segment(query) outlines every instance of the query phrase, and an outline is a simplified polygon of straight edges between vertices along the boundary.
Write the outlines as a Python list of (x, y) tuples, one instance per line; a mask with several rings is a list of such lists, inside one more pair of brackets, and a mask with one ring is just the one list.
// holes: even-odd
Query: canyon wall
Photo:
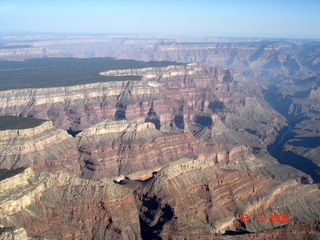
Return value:
[(15, 168), (32, 166), (37, 172), (46, 171), (55, 171), (63, 169), (69, 169), (75, 174), (79, 173), (79, 169), (77, 159), (77, 145), (75, 140), (64, 130), (54, 128), (51, 121), (47, 121), (36, 127), (23, 129), (4, 130), (0, 131), (0, 168)]
[[(220, 234), (234, 234), (257, 233), (242, 236), (249, 239), (278, 237), (282, 234), (296, 238), (317, 237), (320, 211), (318, 201), (320, 194), (317, 184), (319, 180), (318, 138), (319, 102), (319, 50), (317, 43), (294, 43), (286, 41), (241, 43), (191, 43), (149, 39), (94, 39), (29, 41), (30, 46), (16, 50), (0, 49), (0, 59), (21, 60), (27, 57), (41, 56), (45, 57), (66, 56), (80, 57), (97, 56), (115, 56), (128, 59), (196, 62), (177, 66), (107, 70), (98, 73), (103, 77), (125, 77), (140, 76), (141, 80), (106, 81), (80, 85), (45, 88), (15, 89), (0, 91), (0, 115), (43, 119), (48, 120), (38, 126), (25, 129), (0, 130), (0, 237), (27, 236), (31, 239), (38, 236), (54, 239), (185, 239), (191, 236), (195, 239), (231, 239)], [(288, 221), (268, 221), (269, 214), (286, 214)], [(248, 214), (248, 222), (241, 219), (239, 214)], [(265, 220), (259, 222), (260, 213)], [(269, 153), (277, 157), (277, 162)]]
[[(184, 157), (198, 159), (209, 159), (218, 163), (238, 162), (253, 151), (266, 152), (267, 145), (275, 140), (277, 133), (286, 123), (280, 115), (270, 107), (263, 97), (262, 86), (231, 70), (218, 67), (208, 67), (201, 64), (187, 64), (187, 65), (153, 68), (131, 69), (102, 72), (101, 75), (109, 75), (126, 76), (139, 74), (143, 78), (138, 81), (107, 82), (55, 88), (20, 89), (1, 91), (0, 111), (1, 115), (14, 115), (22, 117), (31, 117), (52, 120), (53, 127), (49, 121), (34, 129), (12, 130), (10, 137), (5, 137), (8, 131), (0, 131), (3, 136), (3, 154), (1, 164), (2, 168), (13, 168), (31, 165), (36, 172), (45, 171), (52, 172), (63, 169), (86, 178), (99, 179), (105, 177), (129, 178), (142, 180), (152, 176), (152, 172), (157, 171), (167, 164)], [(229, 159), (229, 153), (241, 147), (244, 155)], [(84, 130), (74, 138), (65, 132), (68, 128), (72, 132)]]
[[(108, 82), (56, 88), (22, 89), (1, 91), (0, 108), (0, 114), (39, 118), (51, 120), (55, 127), (66, 129), (70, 128), (74, 131), (82, 130), (103, 120), (119, 120), (123, 119), (154, 123), (157, 129), (163, 132), (172, 132), (176, 133), (191, 132), (196, 136), (211, 141), (218, 141), (228, 144), (235, 144), (241, 142), (243, 134), (247, 135), (247, 145), (263, 148), (275, 139), (278, 130), (286, 124), (283, 118), (267, 104), (263, 97), (262, 86), (229, 69), (223, 69), (218, 67), (210, 68), (197, 64), (190, 64), (183, 66), (171, 66), (163, 68), (133, 69), (100, 73), (104, 75), (126, 76), (132, 74), (141, 74), (143, 80), (137, 81)], [(232, 114), (233, 118), (226, 118)]]
[[(120, 238), (125, 239), (145, 239), (149, 238), (178, 239), (189, 236), (211, 239), (220, 234), (230, 231), (237, 233), (254, 232), (269, 229), (288, 224), (287, 222), (268, 222), (267, 218), (270, 213), (288, 214), (289, 224), (304, 221), (316, 221), (319, 214), (318, 200), (320, 196), (320, 192), (316, 185), (310, 184), (303, 185), (294, 180), (278, 181), (264, 174), (255, 175), (249, 170), (229, 170), (217, 167), (213, 161), (188, 159), (184, 158), (169, 164), (154, 175), (151, 181), (145, 182), (140, 182), (124, 179), (118, 183), (111, 179), (106, 178), (95, 181), (82, 179), (64, 172), (48, 173), (42, 173), (36, 177), (30, 168), (19, 174), (7, 179), (0, 181), (1, 186), (7, 186), (5, 192), (1, 187), (0, 198), (0, 207), (2, 214), (0, 218), (0, 226), (24, 228), (30, 237), (41, 236), (50, 239), (73, 239), (77, 238), (106, 239)], [(240, 224), (238, 216), (243, 213), (250, 215), (250, 221)], [(258, 214), (262, 214), (265, 218), (263, 222), (258, 221)]]

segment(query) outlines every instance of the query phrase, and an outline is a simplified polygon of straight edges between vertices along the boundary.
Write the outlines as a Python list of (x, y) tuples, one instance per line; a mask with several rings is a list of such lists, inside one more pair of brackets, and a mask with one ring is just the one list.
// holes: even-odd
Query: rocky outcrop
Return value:
[[(138, 215), (138, 211), (135, 204), (133, 192), (116, 184), (111, 180), (106, 179), (96, 182), (85, 180), (63, 173), (55, 174), (41, 174), (39, 177), (29, 176), (27, 183), (12, 187), (1, 193), (1, 213), (0, 221), (2, 225), (6, 227), (17, 226), (23, 226), (26, 230), (29, 236), (44, 236), (50, 239), (73, 239), (77, 238), (104, 239), (112, 239), (120, 237), (127, 239), (140, 239), (140, 232)], [(27, 195), (32, 195), (35, 197), (30, 197), (26, 201)], [(30, 174), (31, 169), (27, 172), (22, 174)], [(22, 193), (17, 193), (22, 189), (25, 189)], [(21, 202), (25, 202), (22, 206)], [(11, 202), (11, 206), (7, 205)]]
[[(165, 239), (171, 238), (178, 239), (189, 236), (195, 236), (199, 237), (225, 233), (236, 231), (233, 224), (235, 219), (239, 219), (239, 214), (247, 213), (249, 217), (248, 222), (243, 224), (243, 231), (256, 232), (265, 229), (270, 229), (287, 224), (287, 222), (268, 222), (269, 213), (288, 214), (290, 223), (304, 221), (309, 218), (316, 222), (319, 212), (317, 202), (320, 192), (316, 185), (302, 185), (294, 180), (279, 182), (266, 175), (255, 175), (248, 171), (227, 170), (214, 166), (212, 162), (202, 161), (193, 161), (182, 159), (163, 168), (147, 185), (145, 192), (141, 196), (142, 203), (140, 217), (143, 223), (147, 225), (145, 234), (154, 234)], [(149, 209), (152, 202), (155, 209), (151, 212), (143, 209)], [(264, 221), (259, 221), (258, 214), (262, 214)], [(168, 217), (163, 220), (163, 215)]]
[(35, 179), (35, 175), (31, 168), (25, 169), (25, 171), (10, 178), (5, 179), (0, 182), (1, 190), (0, 194), (2, 200), (0, 206), (2, 219), (6, 217), (20, 211), (28, 206), (32, 203), (40, 199), (42, 193), (45, 189), (45, 187), (39, 178), (37, 181), (30, 182), (30, 179)]
[(243, 146), (230, 146), (218, 143), (207, 143), (194, 137), (191, 133), (171, 134), (159, 132), (151, 122), (145, 123), (130, 122), (123, 120), (115, 122), (104, 122), (93, 126), (82, 132), (78, 135), (79, 139), (78, 149), (81, 154), (79, 159), (81, 167), (82, 176), (86, 178), (97, 179), (104, 177), (116, 177), (118, 181), (127, 177), (133, 180), (144, 180), (150, 178), (156, 172), (166, 165), (179, 159), (185, 157), (210, 160), (214, 163), (220, 165), (236, 164), (254, 157), (250, 148)]
[[(209, 235), (205, 236), (201, 236), (201, 239), (206, 240), (240, 240), (244, 239), (253, 240), (263, 240), (268, 239), (283, 240), (290, 239), (294, 240), (307, 239), (318, 239), (320, 235), (319, 230), (319, 222), (309, 222), (305, 223), (299, 223), (289, 224), (283, 227), (278, 228), (257, 233), (251, 233), (238, 235), (226, 236), (214, 236)], [(185, 238), (184, 236), (178, 237), (179, 236), (171, 238), (177, 240), (181, 240)], [(189, 239), (199, 239), (199, 236), (188, 236)]]
[(96, 83), (69, 87), (32, 89), (10, 90), (1, 92), (0, 107), (0, 114), (5, 115), (28, 116), (52, 120), (55, 127), (66, 129), (70, 128), (75, 131), (84, 129), (101, 121), (123, 120), (122, 119), (139, 121), (152, 122), (159, 131), (173, 133), (192, 132), (194, 136), (209, 141), (218, 141), (228, 144), (241, 144), (242, 134), (246, 135), (246, 145), (255, 146), (261, 148), (275, 139), (278, 130), (286, 124), (283, 118), (264, 101), (261, 85), (231, 70), (218, 67), (210, 68), (197, 63), (179, 66), (171, 66), (163, 68), (150, 68), (109, 71), (103, 74), (123, 75), (142, 74), (144, 78), (140, 81), (131, 81)]
[[(204, 62), (211, 66), (217, 65), (225, 67), (230, 67), (249, 74), (253, 74), (257, 77), (265, 75), (266, 79), (276, 77), (275, 73), (279, 73), (293, 75), (297, 74), (300, 70), (304, 71), (307, 69), (314, 71), (319, 71), (320, 67), (319, 54), (319, 41), (296, 41), (291, 39), (274, 41), (261, 39), (225, 39), (213, 38), (195, 39), (191, 38), (167, 39), (163, 38), (157, 39), (138, 37), (129, 39), (125, 36), (73, 36), (68, 39), (60, 36), (30, 36), (29, 39), (24, 39), (19, 36), (4, 36), (9, 43), (0, 50), (0, 55), (1, 59), (20, 60), (31, 57), (75, 57), (79, 58), (98, 57), (116, 57), (119, 59), (133, 59), (146, 61), (159, 60), (167, 60), (183, 62)], [(259, 74), (255, 71), (258, 70)]]
[[(107, 178), (96, 181), (82, 179), (60, 171), (54, 174), (43, 173), (38, 176), (34, 175), (31, 169), (27, 169), (23, 172), (0, 182), (7, 186), (6, 190), (1, 192), (0, 202), (1, 210), (0, 223), (2, 227), (23, 227), (30, 236), (41, 236), (50, 239), (70, 239), (79, 238), (102, 239), (112, 239), (116, 238), (133, 239), (167, 238), (179, 239), (189, 236), (212, 239), (223, 233), (245, 231), (256, 232), (288, 224), (287, 222), (272, 223), (267, 221), (267, 216), (271, 213), (283, 213), (288, 214), (290, 224), (303, 221), (317, 219), (320, 210), (317, 203), (320, 196), (320, 192), (316, 185), (311, 184), (303, 185), (294, 180), (279, 181), (261, 173), (265, 167), (260, 163), (260, 174), (256, 175), (249, 170), (226, 169), (208, 160), (194, 160), (185, 158), (169, 164), (152, 177), (149, 181), (143, 183), (125, 179), (119, 182)], [(239, 214), (247, 214), (251, 217), (247, 223), (241, 223), (242, 227), (235, 228), (235, 222), (239, 221)], [(257, 216), (262, 213), (265, 221), (260, 222)]]
[[(51, 120), (31, 129), (8, 130), (0, 131), (1, 168), (33, 167), (35, 174), (29, 169), (1, 181), (0, 198), (0, 228), (18, 227), (17, 232), (7, 231), (8, 237), (25, 233), (20, 227), (25, 228), (29, 236), (41, 235), (50, 238), (73, 239), (77, 238), (104, 239), (113, 238), (136, 239), (183, 239), (192, 236), (196, 238), (211, 239), (221, 234), (237, 234), (279, 228), (274, 232), (265, 232), (249, 235), (248, 238), (281, 238), (279, 234), (286, 233), (293, 238), (317, 236), (318, 225), (310, 223), (319, 220), (319, 189), (313, 182), (319, 183), (319, 133), (317, 129), (319, 117), (319, 56), (318, 43), (263, 42), (243, 43), (179, 43), (144, 39), (120, 41), (109, 50), (105, 46), (93, 54), (148, 60), (157, 59), (201, 63), (160, 67), (100, 71), (100, 77), (123, 77), (122, 81), (86, 84), (68, 87), (9, 90), (0, 92), (0, 115), (10, 115), (34, 117)], [(29, 44), (35, 47), (48, 48), (42, 53), (47, 56), (67, 55), (76, 56), (86, 57), (90, 47), (84, 44), (62, 53), (64, 44), (74, 43), (74, 39), (64, 39), (61, 46), (53, 46), (54, 42), (40, 41)], [(288, 221), (269, 222), (268, 216), (275, 213), (288, 215)], [(273, 153), (281, 149), (279, 161), (294, 167), (282, 166), (269, 156), (267, 152)], [(26, 48), (11, 59), (27, 56), (30, 49)], [(83, 130), (75, 138), (65, 133), (67, 129), (74, 131)], [(141, 80), (123, 80), (136, 75), (142, 76)], [(247, 214), (248, 222), (241, 222), (240, 214)], [(106, 46), (115, 39), (102, 39)], [(67, 170), (77, 176), (58, 170)], [(265, 219), (261, 222), (259, 213)]]
[(11, 169), (22, 167), (32, 167), (37, 173), (44, 172), (54, 172), (62, 170), (91, 179), (100, 179), (106, 177), (113, 178), (118, 181), (125, 178), (144, 180), (151, 177), (164, 166), (183, 157), (198, 159), (207, 159), (219, 165), (230, 165), (242, 162), (246, 159), (253, 158), (252, 148), (242, 145), (234, 146), (218, 143), (208, 143), (193, 136), (190, 132), (184, 133), (164, 133), (158, 130), (152, 122), (122, 120), (118, 121), (105, 121), (92, 126), (80, 133), (75, 137), (70, 136), (66, 131), (54, 128), (51, 122), (47, 121), (36, 127), (32, 128), (0, 131), (2, 138), (1, 168)]
[[(100, 121), (101, 119), (106, 118), (111, 120), (115, 118), (117, 98), (125, 89), (126, 85), (131, 83), (125, 82), (110, 82), (106, 83), (99, 83), (67, 87), (36, 89), (10, 90), (2, 92), (0, 106), (2, 115), (31, 116), (39, 118), (52, 120), (57, 127), (67, 129), (71, 127), (75, 130), (79, 129), (79, 124), (82, 129)], [(158, 89), (150, 86), (145, 82), (134, 82), (135, 87), (131, 93), (138, 99), (152, 99), (158, 94)]]
[(4, 130), (0, 132), (0, 168), (15, 168), (32, 166), (34, 170), (38, 172), (43, 171), (55, 171), (67, 168), (75, 174), (80, 170), (77, 167), (77, 155), (78, 157), (76, 142), (66, 131), (54, 128), (51, 121), (47, 121), (36, 127), (24, 129)]
[[(13, 228), (15, 227), (9, 228), (1, 228), (1, 225), (0, 228), (0, 240), (30, 240), (34, 238), (29, 238), (25, 229), (21, 228)], [(39, 238), (42, 239), (44, 238)]]
[(101, 74), (99, 75), (106, 76), (141, 76), (146, 80), (150, 79), (151, 80), (165, 78), (169, 78), (179, 76), (187, 76), (192, 75), (190, 76), (196, 75), (198, 71), (202, 71), (199, 65), (195, 63), (191, 63), (186, 65), (180, 66), (170, 66), (161, 68), (149, 68), (135, 69), (115, 70), (111, 70), (99, 73)]
[(297, 168), (312, 176), (315, 182), (320, 182), (320, 178), (319, 174), (320, 168), (320, 162), (318, 157), (320, 140), (320, 132), (318, 127), (320, 110), (320, 95), (318, 94), (319, 77), (315, 76), (304, 80), (298, 79), (291, 79), (285, 82), (280, 83), (276, 86), (267, 91), (266, 96), (268, 97), (270, 104), (288, 119), (289, 127), (284, 131), (282, 136), (272, 148), (272, 153), (280, 162)]
[(1, 59), (12, 60), (19, 60), (27, 58), (42, 57), (44, 56), (45, 50), (42, 48), (35, 48), (31, 46), (27, 47), (20, 47), (19, 46), (15, 47), (2, 49), (0, 49), (0, 57)]

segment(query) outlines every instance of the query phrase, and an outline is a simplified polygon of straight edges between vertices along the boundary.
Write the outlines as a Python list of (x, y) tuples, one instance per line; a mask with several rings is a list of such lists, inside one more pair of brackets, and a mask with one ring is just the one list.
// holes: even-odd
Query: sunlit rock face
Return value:
[[(141, 74), (143, 80), (137, 81), (108, 82), (66, 87), (33, 89), (9, 90), (1, 92), (0, 111), (2, 115), (30, 116), (53, 121), (54, 126), (63, 129), (82, 130), (101, 121), (126, 120), (133, 120), (141, 122), (152, 122), (159, 131), (173, 133), (192, 132), (196, 137), (211, 141), (217, 141), (229, 144), (236, 144), (245, 139), (247, 145), (253, 145), (262, 148), (264, 144), (272, 142), (276, 136), (276, 132), (286, 124), (283, 118), (267, 104), (263, 97), (261, 85), (231, 70), (217, 67), (213, 68), (207, 67), (200, 64), (189, 64), (184, 66), (173, 66), (165, 68), (131, 69), (127, 70), (100, 73), (106, 75), (111, 74), (116, 75)], [(243, 134), (248, 136), (243, 139)]]
[[(107, 82), (56, 88), (22, 89), (2, 91), (0, 105), (2, 114), (47, 119), (52, 121), (35, 128), (9, 132), (0, 132), (0, 134), (12, 134), (3, 139), (4, 160), (1, 164), (4, 168), (32, 166), (36, 172), (43, 170), (51, 172), (64, 169), (86, 178), (99, 179), (105, 177), (113, 177), (145, 180), (167, 164), (184, 157), (206, 159), (222, 163), (237, 162), (241, 160), (240, 154), (233, 154), (240, 149), (247, 154), (256, 151), (265, 152), (268, 144), (274, 141), (278, 130), (286, 125), (283, 117), (273, 110), (264, 99), (260, 85), (231, 70), (218, 67), (211, 68), (200, 64), (187, 64), (187, 65), (152, 68), (132, 69), (101, 72), (100, 75), (109, 75), (126, 76), (139, 74), (143, 78), (138, 81)], [(70, 130), (75, 134), (78, 129), (83, 131), (74, 138), (61, 129)], [(11, 144), (9, 139), (16, 139)]]
[[(140, 239), (139, 216), (137, 208), (135, 204), (133, 192), (116, 184), (110, 179), (105, 179), (98, 182), (81, 179), (70, 175), (64, 172), (60, 172), (55, 174), (45, 174), (35, 177), (31, 169), (27, 169), (17, 176), (1, 181), (0, 185), (7, 184), (11, 181), (13, 185), (5, 190), (0, 189), (1, 199), (0, 207), (1, 211), (0, 224), (7, 226), (23, 226), (27, 231), (29, 236), (44, 236), (50, 239), (73, 239), (77, 238), (112, 239), (119, 237), (130, 239)], [(17, 182), (18, 178), (22, 180)]]
[[(220, 234), (241, 234), (251, 232), (256, 234), (233, 236), (233, 239), (292, 239), (319, 239), (319, 193), (317, 173), (319, 162), (318, 156), (319, 80), (317, 73), (319, 69), (317, 44), (297, 44), (284, 42), (191, 44), (185, 43), (162, 43), (145, 40), (149, 47), (140, 48), (125, 40), (111, 51), (92, 49), (97, 57), (115, 54), (120, 57), (148, 60), (160, 59), (198, 63), (164, 67), (100, 71), (99, 75), (105, 77), (116, 76), (130, 77), (140, 75), (142, 80), (127, 80), (115, 82), (101, 82), (64, 87), (11, 90), (0, 91), (0, 115), (10, 115), (51, 120), (26, 129), (7, 129), (0, 132), (0, 237), (30, 237), (39, 236), (54, 239), (231, 239)], [(54, 43), (43, 42), (31, 43), (48, 49), (41, 53), (36, 49), (23, 49), (13, 59), (28, 55), (59, 56), (63, 51), (58, 47), (50, 49)], [(282, 157), (290, 167), (280, 164), (267, 153), (276, 153), (280, 148)], [(288, 221), (270, 222), (269, 214), (282, 214), (288, 216)], [(89, 47), (84, 44), (76, 56), (85, 57)], [(239, 214), (246, 214), (249, 219), (245, 223)], [(67, 54), (75, 56), (76, 47)], [(278, 134), (281, 129), (288, 132)], [(293, 160), (299, 165), (289, 164)], [(270, 149), (274, 142), (279, 144)], [(315, 166), (312, 173), (309, 166)]]
[[(147, 239), (147, 237), (168, 239), (169, 238), (180, 239), (187, 236), (212, 237), (231, 231), (235, 233), (255, 232), (285, 225), (287, 222), (268, 223), (268, 215), (274, 213), (288, 214), (290, 223), (310, 221), (316, 221), (320, 210), (317, 203), (320, 196), (320, 192), (316, 185), (310, 184), (304, 185), (294, 180), (282, 180), (272, 179), (269, 175), (261, 174), (266, 168), (261, 160), (257, 159), (245, 160), (259, 163), (258, 175), (249, 170), (224, 169), (209, 160), (195, 160), (184, 158), (165, 166), (147, 182), (141, 182), (125, 179), (118, 182), (109, 178), (104, 178), (96, 181), (79, 178), (61, 171), (54, 173), (42, 173), (38, 176), (29, 168), (13, 176), (0, 180), (0, 206), (2, 214), (0, 218), (0, 225), (8, 228), (14, 226), (23, 227), (30, 237), (35, 236), (41, 236), (50, 239), (62, 238), (67, 239), (81, 238), (100, 239), (112, 239), (116, 238), (135, 239)], [(239, 216), (242, 212), (250, 215), (250, 221), (243, 223), (239, 222)], [(264, 221), (259, 223), (257, 215), (263, 213)], [(289, 170), (284, 167), (277, 167), (283, 170)], [(307, 234), (301, 230), (300, 235)]]
[(47, 121), (34, 128), (21, 129), (5, 130), (0, 131), (0, 167), (9, 169), (11, 168), (15, 168), (32, 166), (33, 169), (38, 172), (47, 171), (55, 171), (64, 169), (68, 169), (76, 174), (79, 173), (79, 169), (77, 159), (78, 154), (76, 141), (65, 131), (54, 127), (50, 121)]
[[(147, 183), (142, 199), (141, 216), (149, 234), (156, 233), (155, 220), (161, 227), (161, 238), (189, 236), (207, 236), (224, 233), (228, 231), (244, 231), (254, 232), (288, 224), (283, 222), (268, 222), (268, 216), (272, 213), (287, 213), (291, 216), (290, 221), (294, 221), (292, 218), (317, 220), (317, 215), (313, 211), (320, 212), (316, 202), (320, 192), (316, 185), (303, 185), (294, 180), (279, 181), (262, 174), (256, 175), (250, 171), (228, 170), (217, 167), (210, 161), (198, 161), (182, 159), (167, 166), (157, 173), (153, 180)], [(251, 219), (243, 225), (243, 229), (235, 229), (234, 222), (243, 211)], [(153, 204), (154, 210), (150, 213), (148, 204)], [(258, 217), (261, 212), (264, 218), (259, 221)], [(308, 207), (304, 206), (305, 201), (309, 203)], [(168, 218), (163, 220), (164, 216)]]
[(232, 165), (242, 161), (246, 158), (254, 158), (251, 149), (242, 145), (236, 146), (229, 146), (225, 144), (217, 143), (208, 143), (196, 138), (190, 133), (163, 133), (155, 128), (155, 125), (149, 122), (145, 123), (129, 122), (124, 120), (113, 122), (104, 122), (94, 125), (82, 132), (78, 135), (79, 139), (78, 149), (81, 154), (79, 160), (83, 177), (93, 179), (99, 179), (103, 177), (117, 177), (116, 179), (120, 180), (126, 177), (132, 180), (145, 180), (152, 177), (154, 173), (158, 171), (166, 165), (179, 159), (185, 157), (210, 160), (217, 165)]

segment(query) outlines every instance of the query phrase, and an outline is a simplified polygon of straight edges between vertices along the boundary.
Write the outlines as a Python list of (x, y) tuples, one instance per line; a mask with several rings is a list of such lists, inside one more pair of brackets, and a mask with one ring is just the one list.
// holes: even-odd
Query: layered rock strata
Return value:
[[(243, 232), (247, 231), (254, 232), (264, 229), (269, 229), (288, 224), (285, 222), (267, 222), (268, 215), (274, 213), (288, 214), (290, 223), (310, 220), (317, 221), (319, 214), (319, 210), (317, 202), (320, 192), (316, 185), (303, 185), (293, 180), (281, 182), (262, 174), (255, 175), (250, 171), (243, 171), (227, 170), (214, 166), (212, 162), (202, 161), (193, 161), (182, 159), (165, 167), (147, 184), (146, 191), (140, 195), (142, 202), (140, 217), (146, 226), (144, 234), (158, 234), (160, 224), (160, 238), (167, 239), (171, 238), (178, 239), (183, 237), (194, 236), (199, 237), (230, 232)], [(249, 214), (249, 221), (236, 231), (234, 221), (243, 213)], [(263, 214), (264, 218), (263, 222), (259, 221), (258, 214)]]
[[(11, 227), (16, 226), (25, 228), (29, 236), (41, 236), (50, 239), (73, 239), (77, 238), (104, 239), (112, 239), (116, 238), (131, 239), (169, 238), (178, 239), (189, 236), (208, 239), (229, 231), (244, 231), (255, 232), (288, 224), (286, 222), (270, 223), (266, 219), (269, 213), (283, 213), (288, 214), (290, 224), (307, 220), (317, 220), (320, 210), (317, 203), (320, 193), (316, 185), (309, 184), (303, 185), (294, 180), (278, 181), (264, 174), (255, 175), (249, 170), (229, 170), (217, 167), (213, 161), (182, 159), (166, 166), (145, 183), (123, 180), (120, 184), (110, 179), (103, 179), (96, 181), (81, 179), (62, 172), (58, 172), (54, 174), (43, 173), (36, 177), (30, 168), (11, 178), (0, 181), (1, 189), (0, 205), (2, 214), (0, 218), (1, 227)], [(251, 216), (250, 221), (242, 224), (242, 230), (235, 229), (235, 224), (241, 213), (246, 213)], [(265, 222), (259, 222), (256, 216), (259, 212), (265, 216)]]
[(96, 179), (108, 177), (120, 180), (126, 178), (143, 180), (152, 177), (153, 173), (158, 171), (167, 164), (183, 157), (198, 159), (207, 159), (219, 165), (230, 165), (245, 161), (245, 158), (253, 158), (252, 149), (242, 145), (234, 146), (218, 143), (208, 143), (196, 138), (190, 133), (164, 133), (156, 129), (154, 124), (150, 122), (140, 122), (124, 120), (117, 121), (105, 121), (92, 126), (80, 133), (75, 137), (70, 136), (67, 132), (53, 127), (52, 123), (48, 121), (34, 128), (27, 129), (5, 130), (0, 132), (1, 140), (1, 168), (10, 169), (22, 167), (32, 167), (37, 173), (44, 172), (55, 172), (59, 170), (63, 170), (85, 178)]
[(229, 144), (237, 144), (245, 139), (247, 145), (265, 148), (265, 144), (273, 142), (279, 129), (286, 125), (284, 119), (265, 102), (260, 85), (231, 70), (216, 67), (210, 68), (197, 64), (190, 64), (185, 66), (171, 66), (164, 68), (135, 69), (111, 71), (102, 74), (126, 75), (135, 74), (142, 74), (143, 78), (141, 81), (131, 81), (99, 83), (59, 88), (10, 90), (1, 92), (0, 114), (5, 115), (28, 116), (52, 120), (55, 126), (64, 129), (71, 129), (75, 131), (84, 129), (103, 120), (119, 120), (123, 119), (150, 122), (154, 123), (156, 128), (164, 132), (172, 132), (176, 133), (191, 132), (199, 138), (211, 141), (217, 141)]
[(54, 128), (52, 122), (47, 121), (36, 127), (24, 129), (4, 130), (0, 131), (0, 168), (15, 168), (32, 166), (34, 170), (38, 172), (45, 171), (55, 171), (63, 169), (67, 169), (76, 174), (80, 171), (79, 170), (77, 159), (78, 151), (77, 153), (76, 141), (64, 130)]
[(183, 76), (190, 75), (192, 76), (197, 74), (197, 72), (202, 70), (200, 66), (199, 65), (195, 63), (191, 63), (184, 66), (171, 66), (160, 68), (151, 68), (133, 69), (115, 70), (111, 70), (105, 71), (100, 73), (100, 75), (105, 76), (141, 76), (145, 79), (147, 80), (151, 80), (163, 78), (169, 78), (177, 76)]
[[(6, 36), (6, 42), (10, 42), (5, 48), (0, 50), (0, 55), (1, 59), (20, 60), (31, 57), (76, 57), (80, 58), (89, 57), (116, 57), (120, 59), (134, 59), (146, 61), (157, 60), (170, 60), (184, 62), (205, 62), (210, 65), (219, 65), (225, 67), (230, 67), (240, 70), (268, 70), (272, 68), (277, 68), (286, 74), (294, 73), (305, 67), (314, 70), (319, 70), (319, 41), (297, 41), (290, 39), (286, 40), (240, 39), (222, 39), (216, 38), (194, 39), (182, 38), (176, 39), (154, 38), (154, 39), (139, 37), (129, 39), (123, 36), (73, 36), (69, 39), (59, 36), (40, 36), (23, 39), (19, 36)], [(21, 46), (24, 42), (26, 46)]]
[[(29, 236), (33, 236), (38, 235), (47, 237), (49, 239), (79, 239), (83, 238), (98, 239), (113, 239), (121, 237), (125, 239), (140, 239), (139, 216), (135, 203), (133, 193), (127, 189), (116, 184), (111, 180), (106, 179), (96, 182), (80, 179), (65, 173), (49, 174), (42, 174), (38, 177), (32, 176), (32, 170), (30, 169), (21, 174), (20, 178), (27, 178), (28, 181), (15, 182), (15, 185), (6, 190), (1, 192), (1, 224), (6, 227), (11, 226), (23, 226), (26, 230)], [(10, 178), (5, 181), (11, 181)]]
[[(85, 130), (75, 138), (67, 137), (56, 129), (47, 132), (51, 134), (50, 145), (40, 133), (31, 133), (36, 143), (21, 143), (31, 140), (25, 135), (19, 138), (17, 131), (9, 132), (11, 137), (4, 137), (3, 151), (7, 151), (9, 158), (2, 156), (2, 164), (7, 168), (32, 165), (36, 171), (55, 171), (65, 168), (97, 182), (81, 179), (65, 173), (45, 174), (36, 177), (28, 170), (12, 179), (15, 184), (8, 179), (2, 181), (1, 208), (5, 215), (0, 221), (3, 227), (23, 226), (30, 235), (42, 235), (51, 238), (89, 238), (93, 239), (110, 238), (167, 238), (180, 239), (190, 237), (209, 239), (215, 238), (215, 234), (253, 232), (283, 226), (286, 222), (269, 223), (266, 218), (270, 213), (289, 214), (289, 223), (315, 221), (319, 219), (319, 189), (312, 181), (318, 182), (318, 149), (317, 140), (319, 133), (316, 127), (319, 113), (318, 95), (319, 81), (314, 72), (319, 71), (317, 44), (270, 43), (222, 44), (153, 43), (141, 52), (125, 42), (132, 50), (113, 49), (113, 54), (120, 52), (124, 57), (143, 59), (162, 59), (206, 62), (210, 67), (199, 64), (161, 68), (133, 69), (102, 72), (103, 76), (124, 76), (141, 75), (143, 80), (89, 84), (78, 86), (47, 89), (1, 91), (0, 115), (30, 116), (53, 120), (54, 126), (64, 129)], [(266, 155), (266, 146), (274, 141), (279, 130), (287, 125), (285, 117), (288, 121), (288, 129), (298, 137), (290, 141), (284, 135), (280, 136), (280, 144), (284, 143), (285, 151), (306, 157), (299, 164), (307, 166), (311, 158), (315, 167), (311, 178), (291, 168), (278, 165)], [(279, 108), (274, 107), (282, 116), (270, 107), (265, 100), (268, 84), (275, 84)], [(287, 226), (289, 236), (299, 236), (312, 237), (319, 227), (307, 225), (300, 235)], [(239, 214), (247, 214), (251, 217), (247, 223), (240, 223)], [(263, 233), (255, 237), (279, 237)], [(289, 162), (297, 156), (283, 155)], [(262, 213), (266, 221), (260, 222), (257, 216)], [(149, 179), (145, 184), (128, 179), (139, 180)], [(38, 147), (42, 156), (34, 155)], [(44, 153), (43, 148), (48, 148), (49, 155)], [(61, 145), (64, 153), (57, 151)], [(254, 156), (251, 151), (260, 153)], [(212, 67), (217, 64), (224, 67)], [(184, 157), (193, 158), (177, 160)], [(112, 179), (101, 179), (106, 176)]]
[(207, 159), (218, 165), (230, 165), (242, 162), (249, 158), (254, 158), (250, 148), (240, 145), (236, 147), (217, 143), (207, 143), (194, 137), (191, 133), (171, 134), (173, 133), (163, 133), (156, 129), (154, 124), (149, 122), (145, 123), (130, 122), (124, 120), (115, 122), (104, 122), (97, 124), (82, 132), (78, 135), (79, 141), (78, 148), (81, 155), (79, 159), (81, 166), (82, 176), (87, 178), (98, 179), (102, 177), (117, 177), (118, 181), (127, 177), (133, 180), (144, 180), (152, 177), (153, 172), (157, 172), (164, 166), (169, 163), (184, 157), (199, 159)]

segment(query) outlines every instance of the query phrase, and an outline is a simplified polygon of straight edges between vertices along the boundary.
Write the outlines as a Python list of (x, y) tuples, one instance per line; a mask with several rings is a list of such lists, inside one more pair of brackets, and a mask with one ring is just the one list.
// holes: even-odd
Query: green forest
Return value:
[(50, 87), (71, 86), (75, 85), (99, 82), (133, 80), (140, 80), (141, 76), (103, 76), (99, 75), (100, 72), (110, 70), (153, 67), (166, 67), (172, 65), (183, 65), (183, 63), (179, 63), (166, 61), (153, 61), (149, 62), (130, 60), (118, 60), (110, 57), (108, 58), (88, 58), (84, 59), (70, 58), (51, 58), (33, 59), (22, 61), (0, 61), (0, 90), (18, 89), (27, 88), (43, 88)]

